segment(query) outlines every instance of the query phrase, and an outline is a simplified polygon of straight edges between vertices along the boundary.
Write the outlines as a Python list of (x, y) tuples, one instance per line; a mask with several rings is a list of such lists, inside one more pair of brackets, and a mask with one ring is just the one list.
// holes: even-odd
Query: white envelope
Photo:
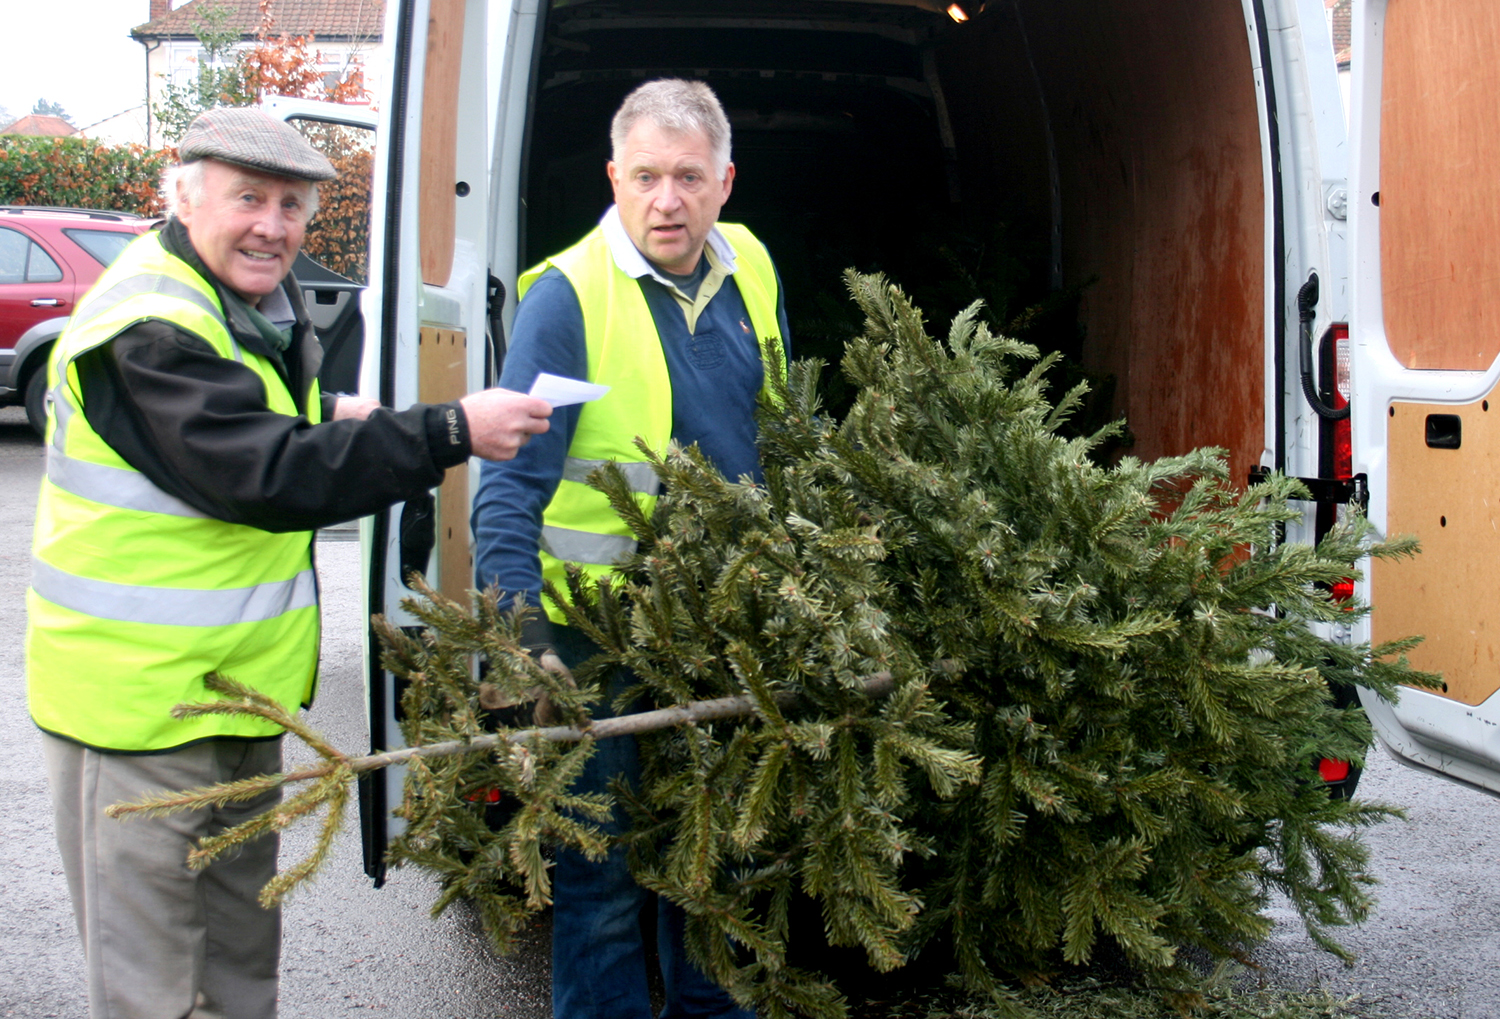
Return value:
[(545, 373), (539, 373), (528, 394), (544, 400), (554, 408), (588, 402), (598, 399), (607, 393), (611, 387)]

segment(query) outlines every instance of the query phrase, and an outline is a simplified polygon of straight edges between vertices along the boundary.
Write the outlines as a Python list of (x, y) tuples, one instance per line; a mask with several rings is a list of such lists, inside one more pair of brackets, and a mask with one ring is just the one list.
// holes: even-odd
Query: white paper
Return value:
[(528, 394), (544, 400), (554, 408), (588, 402), (598, 399), (607, 393), (611, 387), (545, 373), (539, 373)]

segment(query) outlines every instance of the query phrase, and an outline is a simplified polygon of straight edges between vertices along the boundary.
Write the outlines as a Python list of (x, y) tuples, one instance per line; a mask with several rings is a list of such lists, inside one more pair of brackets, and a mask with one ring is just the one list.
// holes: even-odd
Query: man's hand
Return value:
[(336, 401), (334, 412), (332, 420), (336, 421), (349, 419), (364, 420), (376, 409), (380, 406), (380, 402), (373, 398), (353, 396), (339, 396)]
[(466, 415), (473, 454), (486, 460), (508, 460), (513, 458), (531, 435), (546, 432), (550, 426), (548, 419), (552, 412), (551, 406), (543, 400), (500, 388), (492, 388), (463, 397), (460, 402)]
[[(542, 653), (538, 660), (538, 665), (544, 670), (558, 676), (569, 686), (576, 689), (576, 683), (570, 670), (553, 651), (549, 650)], [(545, 691), (538, 691), (534, 712), (534, 721), (536, 725), (544, 727), (556, 725), (561, 720)]]

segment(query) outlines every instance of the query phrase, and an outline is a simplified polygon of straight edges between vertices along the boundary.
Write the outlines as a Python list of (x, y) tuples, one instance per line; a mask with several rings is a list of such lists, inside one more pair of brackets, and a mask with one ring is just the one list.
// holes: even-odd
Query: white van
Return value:
[[(1478, 77), (1500, 38), (1500, 9), (1482, 0), (1371, 0), (1355, 12), (1354, 171), (1322, 0), (723, 0), (388, 0), (384, 40), (393, 64), (383, 78), (361, 391), (394, 406), (450, 399), (497, 379), (517, 272), (583, 235), (609, 204), (607, 120), (630, 87), (656, 76), (706, 79), (730, 111), (738, 176), (724, 219), (749, 223), (778, 259), (798, 344), (799, 293), (838, 288), (818, 274), (908, 256), (930, 226), (1022, 230), (1055, 289), (1084, 285), (1078, 358), (1089, 372), (1114, 379), (1113, 409), (1127, 418), (1142, 458), (1221, 445), (1237, 478), (1272, 469), (1308, 479), (1316, 498), (1287, 540), (1314, 541), (1350, 500), (1365, 501), (1380, 532), (1418, 534), (1428, 549), (1415, 563), (1379, 566), (1360, 591), (1378, 604), (1373, 636), (1428, 635), (1413, 662), (1449, 677), (1445, 693), (1408, 692), (1399, 706), (1366, 702), (1381, 738), (1401, 760), (1500, 792), (1500, 703), (1484, 567), (1500, 536), (1480, 472), (1499, 442), (1486, 399), (1499, 374), (1494, 255), (1482, 240), (1500, 235), (1490, 171), (1493, 103)], [(431, 502), (401, 504), (364, 523), (369, 608), (403, 624), (404, 570), (414, 568), (455, 598), (473, 585), (469, 512), (471, 468), (454, 468)], [(389, 768), (362, 787), (367, 870), (378, 881), (402, 774)], [(367, 638), (372, 747), (399, 746), (397, 685)]]

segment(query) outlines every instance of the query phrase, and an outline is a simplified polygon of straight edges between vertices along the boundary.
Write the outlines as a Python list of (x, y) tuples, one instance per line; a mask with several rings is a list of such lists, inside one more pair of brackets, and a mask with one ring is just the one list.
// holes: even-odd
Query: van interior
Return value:
[(776, 258), (786, 295), (795, 353), (837, 363), (840, 347), (861, 325), (841, 280), (844, 268), (884, 272), (912, 296), (936, 333), (970, 301), (983, 297), (997, 326), (1067, 357), (1072, 377), (1087, 377), (1095, 390), (1090, 425), (1123, 415), (1129, 430), (1124, 451), (1147, 459), (1214, 444), (1230, 451), (1232, 477), (1241, 484), (1266, 443), (1265, 368), (1265, 187), (1251, 50), (1240, 0), (958, 0), (630, 0), (551, 0), (539, 38), (523, 175), (522, 261), (529, 265), (582, 237), (612, 200), (604, 166), (609, 157), (608, 121), (624, 94), (643, 81), (668, 75), (706, 80), (731, 117), (736, 180), (722, 219), (749, 224)]

